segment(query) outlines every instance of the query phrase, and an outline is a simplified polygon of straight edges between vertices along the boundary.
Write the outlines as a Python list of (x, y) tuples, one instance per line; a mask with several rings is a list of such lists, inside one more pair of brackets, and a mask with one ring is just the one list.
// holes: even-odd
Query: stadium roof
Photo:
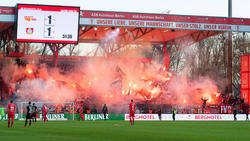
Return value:
[[(118, 27), (119, 32), (118, 41), (125, 43), (134, 41), (139, 42), (165, 42), (173, 40), (179, 38), (190, 36), (195, 43), (205, 38), (219, 34), (228, 31), (250, 32), (250, 19), (249, 19), (218, 17), (194, 16), (186, 15), (153, 14), (143, 13), (129, 13), (121, 12), (99, 11), (86, 11), (82, 10), (80, 14), (79, 42), (100, 42), (107, 38), (107, 33), (117, 29)], [(5, 30), (14, 25), (15, 19), (15, 7), (0, 7), (0, 32)]]

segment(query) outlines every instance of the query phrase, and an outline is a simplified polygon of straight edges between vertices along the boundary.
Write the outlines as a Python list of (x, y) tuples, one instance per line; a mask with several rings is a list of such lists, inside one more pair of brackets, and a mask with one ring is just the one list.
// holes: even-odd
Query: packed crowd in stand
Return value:
[[(207, 105), (202, 99), (200, 105), (184, 105), (162, 104), (155, 104), (147, 100), (143, 102), (135, 102), (137, 108), (135, 112), (138, 113), (145, 114), (149, 114), (158, 113), (160, 109), (162, 114), (163, 113), (172, 113), (172, 110), (175, 109), (177, 110), (177, 113), (186, 114), (210, 113), (214, 113), (217, 114), (222, 113), (221, 106), (228, 106), (228, 105), (232, 106), (239, 105), (238, 110), (237, 108), (237, 113), (244, 113), (248, 112), (248, 105), (244, 103), (244, 100), (237, 96), (233, 96), (232, 94), (221, 94), (219, 100), (220, 98), (220, 103), (217, 104), (219, 105)], [(4, 83), (4, 81), (0, 75), (0, 97), (1, 107), (5, 107), (10, 99), (15, 101), (17, 99), (18, 89), (22, 81), (26, 79), (26, 78), (25, 74), (22, 78), (21, 76), (20, 79), (15, 81), (17, 82), (16, 83), (14, 87), (8, 86), (8, 85)], [(73, 101), (71, 102), (82, 103), (81, 107), (82, 107), (84, 113), (101, 113), (103, 104), (84, 103), (86, 102), (83, 101), (79, 102), (77, 101)], [(48, 107), (50, 113), (73, 113), (72, 109), (62, 104), (59, 104), (55, 105), (48, 105), (49, 109)], [(62, 64), (61, 63), (58, 67), (60, 68), (62, 73), (65, 72), (72, 71), (73, 67), (72, 65)], [(229, 109), (228, 111), (227, 111), (223, 113), (231, 114), (233, 109)], [(17, 59), (17, 64), (22, 65), (26, 65), (18, 60)], [(78, 113), (77, 109), (78, 111), (79, 106), (75, 108), (75, 113)], [(112, 105), (108, 104), (108, 106), (112, 107), (118, 105)], [(39, 99), (35, 99), (34, 101), (39, 101)], [(128, 111), (123, 111), (121, 112), (125, 113)], [(117, 113), (117, 110), (112, 112)], [(210, 110), (210, 109), (214, 109), (215, 110)], [(39, 111), (39, 106), (38, 109)]]

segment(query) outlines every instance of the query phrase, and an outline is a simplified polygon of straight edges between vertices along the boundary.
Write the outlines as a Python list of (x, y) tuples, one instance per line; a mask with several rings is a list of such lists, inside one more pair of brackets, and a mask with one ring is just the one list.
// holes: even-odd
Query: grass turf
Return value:
[(164, 122), (156, 121), (136, 121), (134, 126), (130, 126), (128, 121), (59, 121), (50, 121), (44, 125), (40, 120), (37, 124), (33, 124), (31, 128), (23, 128), (24, 121), (15, 121), (14, 128), (7, 128), (7, 121), (0, 121), (0, 137), (1, 141), (27, 141), (31, 140), (36, 141), (101, 141), (190, 141), (224, 141), (246, 141), (250, 139), (250, 122), (246, 121), (174, 121), (162, 121)]

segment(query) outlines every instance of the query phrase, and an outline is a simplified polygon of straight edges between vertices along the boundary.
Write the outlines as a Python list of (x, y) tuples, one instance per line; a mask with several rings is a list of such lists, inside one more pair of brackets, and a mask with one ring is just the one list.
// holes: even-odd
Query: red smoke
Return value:
[(72, 71), (68, 72), (62, 72), (58, 69), (54, 68), (50, 68), (43, 64), (37, 65), (33, 64), (29, 64), (24, 67), (18, 66), (15, 64), (7, 64), (3, 70), (9, 70), (0, 72), (5, 82), (15, 90), (19, 100), (24, 101), (30, 100), (35, 101), (55, 101), (59, 102), (82, 101), (88, 101), (91, 103), (108, 103), (117, 104), (128, 103), (129, 99), (133, 99), (137, 102), (146, 102), (144, 101), (171, 104), (184, 104), (189, 105), (202, 103), (201, 98), (206, 98), (208, 104), (213, 104), (217, 103), (218, 95), (218, 90), (215, 84), (209, 78), (203, 78), (193, 81), (187, 79), (186, 75), (178, 76), (165, 70), (163, 65), (153, 62), (142, 63), (142, 61), (134, 60), (130, 61), (127, 59), (126, 61), (118, 59), (108, 59), (90, 60), (86, 63), (78, 66)]

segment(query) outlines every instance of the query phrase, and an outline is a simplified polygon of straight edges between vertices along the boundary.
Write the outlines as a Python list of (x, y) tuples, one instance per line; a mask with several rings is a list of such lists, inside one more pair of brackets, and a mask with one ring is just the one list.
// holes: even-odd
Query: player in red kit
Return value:
[(16, 108), (15, 103), (14, 105), (12, 100), (11, 100), (9, 105), (8, 106), (8, 129), (10, 126), (10, 118), (11, 120), (11, 127), (13, 127), (13, 123), (15, 114), (15, 110)]
[(45, 103), (42, 107), (43, 113), (43, 117), (44, 123), (49, 120), (47, 118), (47, 111), (48, 113), (47, 108), (45, 105)]
[(80, 122), (80, 119), (84, 120), (83, 108), (80, 106), (79, 108), (79, 112), (80, 116), (79, 114), (79, 119), (78, 119)]
[(133, 125), (134, 125), (135, 109), (135, 102), (134, 104), (132, 99), (131, 102), (129, 106), (130, 110), (130, 116), (129, 114), (130, 120), (130, 124)]

